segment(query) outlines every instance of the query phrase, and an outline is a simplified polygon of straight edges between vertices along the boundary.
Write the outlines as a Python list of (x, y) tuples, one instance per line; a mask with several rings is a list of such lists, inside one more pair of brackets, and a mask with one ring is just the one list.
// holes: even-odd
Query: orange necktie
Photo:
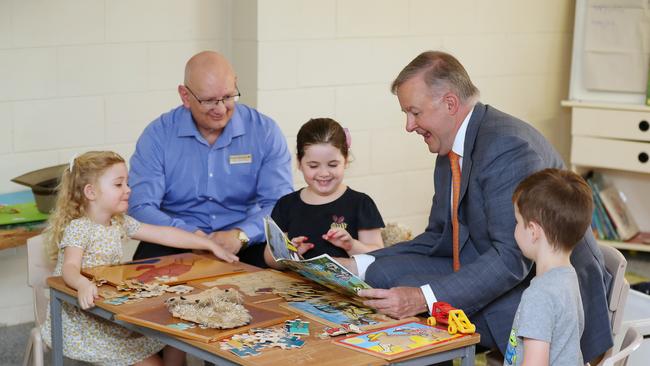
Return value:
[(452, 175), (452, 225), (453, 257), (453, 269), (455, 273), (460, 269), (459, 248), (459, 231), (458, 210), (461, 180), (461, 173), (459, 161), (460, 156), (452, 151), (450, 151), (448, 155), (450, 163)]

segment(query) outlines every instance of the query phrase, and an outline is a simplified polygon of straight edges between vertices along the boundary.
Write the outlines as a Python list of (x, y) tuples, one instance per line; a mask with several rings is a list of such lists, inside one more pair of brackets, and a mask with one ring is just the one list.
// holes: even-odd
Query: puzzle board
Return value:
[[(404, 319), (398, 320), (394, 319), (382, 314), (376, 313), (374, 310), (352, 302), (345, 298), (335, 295), (301, 301), (288, 302), (282, 306), (288, 309), (327, 325), (331, 327), (339, 327), (343, 324), (353, 324), (365, 330), (387, 326), (392, 324), (404, 322)], [(417, 318), (410, 318), (411, 321)]]
[(156, 280), (156, 277), (165, 277), (169, 280), (160, 281), (170, 285), (179, 284), (198, 279), (245, 272), (246, 268), (236, 263), (228, 263), (191, 253), (183, 253), (174, 255), (138, 260), (117, 265), (101, 266), (82, 269), (82, 274), (88, 277), (96, 279), (103, 279), (115, 286), (126, 280), (133, 279), (146, 283)]
[[(208, 343), (245, 331), (252, 328), (260, 328), (280, 323), (295, 317), (295, 315), (276, 311), (252, 304), (244, 304), (243, 306), (249, 311), (252, 318), (251, 322), (247, 325), (230, 329), (218, 329), (202, 328), (191, 322), (173, 317), (164, 304), (148, 308), (135, 313), (128, 314), (117, 314), (116, 318), (130, 323), (143, 326), (154, 329), (180, 337)], [(187, 326), (194, 326), (190, 328)]]
[(34, 202), (29, 203), (21, 203), (10, 205), (4, 205), (0, 204), (0, 225), (17, 224), (38, 221), (46, 221), (50, 215), (39, 212)]
[(269, 269), (269, 270), (258, 271), (223, 277), (208, 281), (193, 281), (190, 285), (210, 288), (216, 286), (220, 288), (234, 288), (240, 291), (248, 302), (260, 302), (278, 299), (278, 293), (283, 294), (290, 293), (299, 289), (305, 289), (317, 287), (318, 285), (311, 286), (309, 283), (301, 279), (290, 276), (278, 271)]
[(446, 330), (433, 327), (416, 322), (408, 322), (364, 333), (333, 340), (335, 344), (340, 345), (389, 360), (432, 349), (446, 345), (469, 336), (462, 334), (450, 335)]

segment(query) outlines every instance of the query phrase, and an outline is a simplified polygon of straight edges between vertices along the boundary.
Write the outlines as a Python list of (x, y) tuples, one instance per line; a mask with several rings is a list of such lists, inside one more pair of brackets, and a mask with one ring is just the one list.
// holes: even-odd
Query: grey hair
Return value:
[(467, 72), (460, 62), (453, 56), (447, 53), (440, 51), (425, 51), (412, 60), (398, 75), (391, 85), (391, 93), (396, 94), (398, 89), (401, 85), (415, 76), (422, 74), (425, 82), (432, 90), (438, 91), (444, 88), (448, 89), (456, 94), (463, 103), (478, 97), (480, 93), (478, 89), (472, 82)]

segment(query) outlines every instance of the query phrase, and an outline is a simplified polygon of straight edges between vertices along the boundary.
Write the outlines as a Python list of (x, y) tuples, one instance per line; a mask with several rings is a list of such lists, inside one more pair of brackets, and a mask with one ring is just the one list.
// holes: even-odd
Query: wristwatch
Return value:
[(240, 230), (239, 231), (238, 238), (241, 244), (241, 249), (245, 249), (248, 245), (250, 241), (249, 237), (247, 235), (244, 231)]

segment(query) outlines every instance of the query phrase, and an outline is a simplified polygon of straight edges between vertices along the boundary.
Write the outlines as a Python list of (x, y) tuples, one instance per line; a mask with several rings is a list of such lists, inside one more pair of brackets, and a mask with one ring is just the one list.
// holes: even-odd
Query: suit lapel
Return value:
[(481, 121), (482, 121), (485, 114), (485, 107), (482, 103), (478, 102), (475, 106), (471, 117), (469, 121), (465, 137), (462, 167), (461, 174), (461, 186), (459, 200), (459, 207), (461, 207), (461, 203), (464, 197), (468, 187), (470, 174), (472, 167), (472, 155), (475, 141), (477, 136)]

